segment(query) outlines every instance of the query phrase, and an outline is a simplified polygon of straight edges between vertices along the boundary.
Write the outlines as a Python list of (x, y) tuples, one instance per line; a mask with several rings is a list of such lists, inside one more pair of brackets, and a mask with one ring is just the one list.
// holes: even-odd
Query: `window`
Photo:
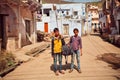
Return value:
[(69, 13), (70, 12), (66, 11), (66, 14), (69, 15)]
[(88, 17), (91, 17), (89, 14)]
[(101, 18), (101, 14), (99, 14), (99, 18)]
[(44, 11), (44, 14), (47, 14), (45, 15), (50, 16), (50, 14), (51, 8), (47, 9), (42, 10)]
[(31, 35), (30, 24), (30, 20), (25, 20), (26, 29), (26, 33), (30, 36)]
[(74, 11), (74, 14), (75, 16), (78, 15), (78, 11)]
[(85, 12), (83, 12), (83, 15), (85, 15)]
[(37, 11), (37, 14), (42, 14), (42, 10), (41, 9)]

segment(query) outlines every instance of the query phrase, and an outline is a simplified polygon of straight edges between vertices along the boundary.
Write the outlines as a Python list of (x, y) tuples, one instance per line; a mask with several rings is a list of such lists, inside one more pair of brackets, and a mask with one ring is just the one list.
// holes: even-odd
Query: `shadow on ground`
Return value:
[[(70, 63), (69, 63), (65, 65), (62, 65), (62, 70), (63, 70), (67, 71), (65, 70), (70, 69)], [(54, 65), (53, 63), (50, 67), (50, 70), (54, 72), (55, 73)], [(57, 65), (58, 70), (59, 69), (59, 65)]]
[(102, 36), (98, 33), (94, 33), (89, 35), (94, 36), (102, 37), (100, 38), (105, 42), (107, 42), (115, 46), (116, 47), (120, 48), (120, 46), (117, 42), (116, 43), (114, 39), (111, 43), (111, 41), (109, 37), (104, 37)]
[[(70, 63), (63, 65), (62, 66), (62, 70), (66, 70), (70, 69)], [(54, 64), (53, 63), (50, 67), (50, 70), (54, 72), (55, 72), (54, 68)], [(57, 66), (58, 68), (59, 70), (59, 65)]]
[(100, 38), (100, 34), (96, 33), (92, 34), (89, 35), (93, 36), (99, 36)]
[(113, 76), (116, 77), (117, 80), (120, 80), (120, 75), (118, 76)]
[(97, 59), (100, 60), (104, 61), (112, 65), (109, 66), (112, 67), (114, 69), (120, 69), (120, 54), (116, 53), (104, 53), (103, 55), (97, 56)]
[[(66, 70), (64, 71), (69, 70), (70, 70), (70, 68), (71, 64), (69, 62), (68, 64), (62, 65), (62, 70)], [(54, 64), (53, 63), (50, 67), (50, 69), (51, 71), (55, 72), (54, 68)], [(78, 70), (78, 69), (76, 65), (74, 65), (74, 68), (77, 72)], [(57, 66), (58, 68), (59, 70), (59, 66)]]

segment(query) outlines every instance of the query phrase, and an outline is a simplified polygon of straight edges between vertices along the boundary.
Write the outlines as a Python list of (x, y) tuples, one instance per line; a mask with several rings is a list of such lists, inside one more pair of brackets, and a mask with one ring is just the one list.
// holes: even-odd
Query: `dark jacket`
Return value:
[[(51, 42), (51, 51), (53, 52), (51, 52), (53, 56), (54, 54), (54, 36)], [(65, 43), (64, 38), (62, 38), (60, 37), (62, 44), (62, 46), (66, 44)]]

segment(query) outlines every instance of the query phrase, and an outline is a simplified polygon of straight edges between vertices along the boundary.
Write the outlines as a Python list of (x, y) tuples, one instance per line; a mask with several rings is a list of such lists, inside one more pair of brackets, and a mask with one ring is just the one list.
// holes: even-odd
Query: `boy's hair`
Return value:
[(72, 31), (75, 32), (75, 31), (79, 32), (80, 31), (76, 28)]
[(54, 28), (54, 32), (59, 31), (59, 29), (58, 28)]

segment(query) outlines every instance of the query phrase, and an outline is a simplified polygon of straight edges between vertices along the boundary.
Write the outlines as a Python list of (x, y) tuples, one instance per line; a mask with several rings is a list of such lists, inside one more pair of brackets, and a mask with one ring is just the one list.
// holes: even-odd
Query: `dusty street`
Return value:
[[(54, 71), (53, 73), (53, 68), (52, 64), (53, 62), (52, 58), (50, 54), (51, 51), (50, 48), (49, 48), (38, 56), (39, 57), (36, 57), (32, 60), (26, 63), (24, 63), (15, 69), (15, 70), (4, 77), (4, 80), (120, 80), (115, 77), (120, 76), (120, 70), (115, 70), (110, 67), (108, 63), (99, 60), (98, 61), (96, 56), (101, 55), (99, 54), (110, 53), (119, 53), (120, 55), (120, 49), (112, 45), (107, 42), (103, 41), (100, 37), (96, 36), (87, 36), (82, 38), (83, 44), (83, 56), (81, 58), (81, 68), (82, 72), (80, 75), (75, 69), (72, 73), (68, 73), (69, 69), (69, 65), (65, 67), (68, 69), (66, 70), (64, 75), (60, 74), (59, 76), (55, 76)], [(63, 65), (65, 64), (64, 57), (63, 59)], [(70, 62), (70, 56), (69, 58), (69, 64)]]

